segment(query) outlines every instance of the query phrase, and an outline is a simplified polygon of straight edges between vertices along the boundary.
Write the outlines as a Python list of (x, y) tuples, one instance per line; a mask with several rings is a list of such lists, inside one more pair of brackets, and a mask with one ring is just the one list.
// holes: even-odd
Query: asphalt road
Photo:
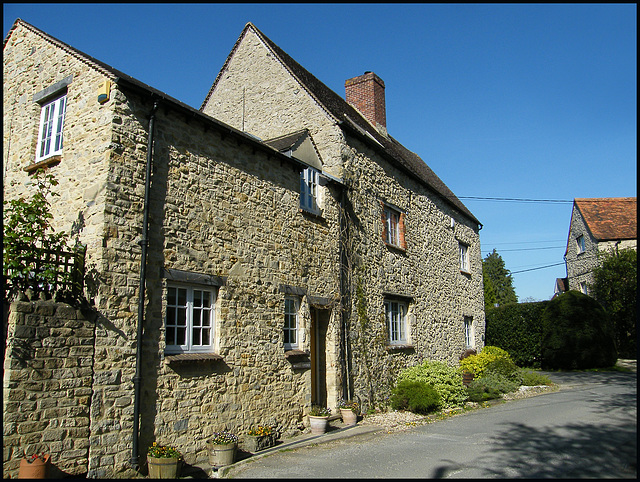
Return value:
[(552, 379), (562, 384), (559, 391), (497, 405), (490, 408), (473, 411), (431, 424), (418, 426), (406, 432), (368, 434), (280, 452), (248, 462), (230, 472), (227, 476), (236, 478), (635, 478), (637, 473), (637, 373), (608, 372), (604, 373), (568, 373), (552, 374)]

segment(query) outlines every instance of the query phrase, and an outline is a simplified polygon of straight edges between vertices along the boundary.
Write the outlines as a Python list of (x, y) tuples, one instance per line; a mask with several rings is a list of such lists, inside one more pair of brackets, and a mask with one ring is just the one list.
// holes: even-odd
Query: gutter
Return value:
[(147, 154), (145, 181), (144, 206), (143, 216), (142, 237), (139, 242), (142, 250), (141, 259), (139, 293), (136, 358), (136, 368), (133, 380), (134, 386), (134, 404), (133, 427), (133, 435), (131, 465), (137, 471), (139, 467), (139, 450), (138, 446), (139, 438), (140, 398), (141, 383), (142, 379), (141, 372), (142, 346), (144, 315), (147, 252), (149, 243), (148, 238), (149, 206), (150, 181), (153, 159), (153, 151), (155, 116), (160, 101), (155, 100), (149, 119)]

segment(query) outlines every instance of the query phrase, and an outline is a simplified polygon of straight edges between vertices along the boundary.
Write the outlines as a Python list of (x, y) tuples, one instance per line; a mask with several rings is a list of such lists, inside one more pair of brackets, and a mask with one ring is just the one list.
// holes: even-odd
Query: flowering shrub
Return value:
[(440, 396), (441, 400), (439, 408), (450, 408), (463, 405), (467, 399), (467, 394), (464, 386), (462, 382), (462, 376), (456, 367), (451, 367), (444, 363), (439, 361), (430, 361), (426, 360), (423, 364), (408, 368), (404, 370), (399, 374), (397, 382), (399, 383), (404, 380), (414, 381), (426, 383), (432, 386)]
[(359, 404), (357, 401), (351, 400), (345, 400), (341, 398), (339, 401), (338, 406), (339, 409), (349, 409), (353, 412), (357, 414), (358, 414), (360, 409)]
[(248, 435), (255, 436), (262, 436), (271, 435), (272, 433), (272, 428), (268, 426), (265, 426), (259, 425), (255, 427), (253, 427), (248, 431)]
[(469, 372), (474, 374), (476, 378), (481, 377), (489, 364), (499, 359), (504, 359), (511, 360), (509, 353), (499, 347), (491, 346), (485, 346), (479, 354), (475, 355), (471, 355), (461, 360), (460, 361), (460, 370), (464, 372)]
[(226, 431), (220, 432), (214, 432), (209, 442), (213, 444), (217, 444), (222, 445), (236, 443), (238, 442), (238, 436), (230, 432)]
[(181, 458), (181, 453), (174, 447), (169, 446), (159, 445), (154, 441), (153, 444), (149, 447), (148, 451), (148, 455), (155, 458)]
[(310, 414), (312, 416), (318, 416), (323, 417), (328, 416), (332, 413), (330, 408), (326, 408), (318, 405), (314, 405), (311, 407)]
[(44, 453), (38, 454), (39, 453), (35, 453), (28, 457), (27, 457), (25, 453), (25, 458), (31, 463), (37, 461), (35, 460), (41, 459), (46, 462), (49, 458), (49, 455)]

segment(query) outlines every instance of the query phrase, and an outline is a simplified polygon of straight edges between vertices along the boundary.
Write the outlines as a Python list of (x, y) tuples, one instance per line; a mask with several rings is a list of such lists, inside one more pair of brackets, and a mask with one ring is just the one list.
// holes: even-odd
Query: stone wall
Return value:
[(23, 454), (50, 453), (54, 469), (50, 476), (80, 475), (87, 473), (89, 448), (89, 409), (91, 398), (92, 370), (94, 355), (93, 346), (95, 313), (50, 301), (12, 302), (9, 312), (7, 343), (4, 364), (3, 397), (3, 478), (16, 478)]
[[(348, 244), (350, 273), (347, 305), (349, 338), (352, 354), (348, 375), (357, 395), (365, 405), (381, 404), (400, 369), (427, 359), (438, 359), (454, 365), (464, 348), (464, 317), (473, 317), (476, 348), (484, 345), (484, 311), (481, 255), (478, 226), (456, 211), (425, 186), (392, 165), (373, 148), (345, 134), (338, 125), (338, 121), (321, 106), (274, 56), (251, 29), (247, 29), (221, 73), (213, 90), (203, 108), (204, 112), (265, 139), (305, 128), (309, 130), (320, 153), (324, 170), (343, 179), (347, 186), (350, 223)], [(405, 349), (392, 349), (388, 346), (384, 309), (385, 294), (404, 294), (409, 301), (409, 321), (412, 344)], [(381, 202), (397, 206), (405, 213), (407, 250), (398, 250), (386, 246), (382, 239)], [(459, 268), (459, 241), (468, 244), (471, 263), (470, 273), (462, 274)]]

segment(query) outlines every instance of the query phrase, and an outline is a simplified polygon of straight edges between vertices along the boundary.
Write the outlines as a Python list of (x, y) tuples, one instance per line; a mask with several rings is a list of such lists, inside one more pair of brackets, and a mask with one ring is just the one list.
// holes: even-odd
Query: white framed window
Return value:
[(407, 333), (408, 333), (407, 320), (407, 304), (399, 301), (385, 301), (385, 316), (387, 323), (389, 342), (391, 345), (398, 344), (407, 344), (408, 340)]
[(285, 300), (284, 314), (285, 316), (283, 332), (284, 334), (284, 346), (285, 350), (295, 349), (299, 347), (299, 337), (298, 333), (299, 321), (298, 319), (299, 303), (298, 299), (294, 297), (286, 297)]
[(317, 214), (320, 212), (319, 187), (319, 171), (308, 166), (301, 174), (300, 180), (301, 184), (300, 189), (300, 205), (301, 209)]
[(383, 239), (385, 243), (406, 250), (405, 237), (404, 214), (388, 206), (383, 205)]
[(213, 352), (215, 300), (215, 291), (208, 289), (203, 289), (186, 286), (168, 286), (167, 291), (167, 303), (165, 323), (166, 332), (166, 351), (173, 353), (198, 352)]
[(471, 272), (470, 271), (470, 265), (469, 260), (468, 245), (463, 243), (459, 243), (459, 248), (460, 270), (467, 273)]
[(588, 291), (587, 284), (585, 281), (581, 281), (579, 284), (580, 293), (581, 292), (584, 294), (588, 294)]
[(581, 253), (585, 252), (585, 244), (584, 235), (581, 235), (576, 238), (577, 254), (581, 254)]
[(63, 146), (63, 131), (66, 108), (66, 94), (65, 94), (47, 103), (42, 105), (39, 128), (36, 156), (36, 163), (54, 155), (61, 154)]
[(473, 318), (471, 317), (464, 317), (464, 330), (465, 344), (465, 348), (473, 348), (475, 345), (474, 337)]

